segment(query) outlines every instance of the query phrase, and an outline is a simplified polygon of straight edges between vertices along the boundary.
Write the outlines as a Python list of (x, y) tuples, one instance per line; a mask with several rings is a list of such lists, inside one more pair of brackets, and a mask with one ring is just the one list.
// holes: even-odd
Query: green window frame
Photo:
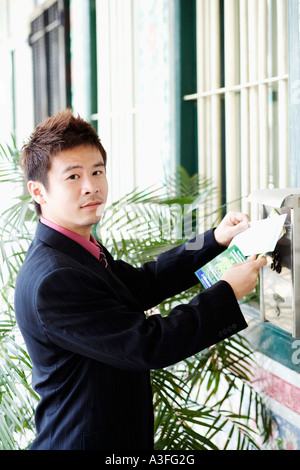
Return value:
[(197, 73), (196, 50), (196, 0), (180, 0), (178, 11), (179, 20), (178, 18), (180, 48), (179, 93), (178, 99), (179, 103), (178, 109), (180, 125), (179, 164), (187, 170), (190, 175), (194, 174), (198, 172), (198, 152), (197, 148), (198, 144), (197, 129), (197, 104), (192, 101), (185, 101), (182, 97), (194, 93), (197, 87)]

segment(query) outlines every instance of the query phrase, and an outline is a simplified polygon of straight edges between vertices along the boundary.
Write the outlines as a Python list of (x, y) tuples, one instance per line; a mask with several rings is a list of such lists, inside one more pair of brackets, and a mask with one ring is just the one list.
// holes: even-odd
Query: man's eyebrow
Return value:
[[(69, 165), (64, 169), (62, 173), (64, 174), (77, 169), (81, 169), (84, 167), (81, 165)], [(105, 166), (104, 162), (98, 162), (93, 165), (93, 168), (104, 167), (106, 167)]]

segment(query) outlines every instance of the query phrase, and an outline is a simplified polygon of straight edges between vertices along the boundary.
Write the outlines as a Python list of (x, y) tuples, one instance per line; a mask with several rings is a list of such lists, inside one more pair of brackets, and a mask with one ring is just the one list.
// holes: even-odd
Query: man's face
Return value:
[[(59, 225), (83, 236), (89, 238), (91, 226), (99, 221), (103, 212), (107, 198), (108, 186), (105, 168), (103, 158), (99, 150), (90, 146), (80, 146), (73, 149), (64, 151), (55, 156), (52, 161), (51, 167), (48, 173), (48, 190), (39, 182), (40, 191), (38, 200), (33, 196), (41, 206), (42, 214), (45, 218)], [(29, 189), (32, 195), (34, 195), (33, 187), (29, 185)]]

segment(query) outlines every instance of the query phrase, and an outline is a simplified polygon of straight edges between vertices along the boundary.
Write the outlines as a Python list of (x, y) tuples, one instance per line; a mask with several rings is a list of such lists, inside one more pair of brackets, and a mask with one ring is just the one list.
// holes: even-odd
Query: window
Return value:
[(201, 175), (211, 178), (220, 190), (217, 205), (226, 202), (230, 207), (250, 212), (246, 199), (249, 193), (258, 188), (285, 187), (289, 185), (288, 109), (287, 18), (287, 0), (197, 0), (197, 88), (195, 92), (184, 96), (184, 100), (197, 103), (198, 123), (198, 170)]
[(110, 189), (113, 199), (117, 199), (137, 186), (145, 188), (156, 183), (160, 184), (166, 174), (172, 173), (175, 167), (176, 143), (175, 109), (174, 94), (176, 75), (173, 47), (175, 43), (174, 10), (177, 3), (163, 0), (96, 0), (97, 37), (98, 102), (97, 111), (91, 116), (92, 122), (97, 122), (99, 134), (111, 157), (108, 161), (108, 170)]
[(70, 105), (69, 36), (69, 14), (68, 1), (60, 0), (51, 3), (47, 2), (47, 8), (43, 7), (38, 9), (31, 23), (31, 32), (29, 40), (32, 48), (33, 66), (34, 96), (34, 106), (35, 126), (48, 116), (53, 114)]
[(300, 0), (288, 0), (288, 22), (289, 26), (288, 30), (289, 34), (288, 42), (289, 64), (289, 131), (290, 137), (289, 141), (290, 149), (290, 166), (291, 170), (290, 175), (290, 187), (300, 187), (300, 158), (299, 154), (300, 146), (300, 135), (299, 131), (300, 113), (300, 46)]

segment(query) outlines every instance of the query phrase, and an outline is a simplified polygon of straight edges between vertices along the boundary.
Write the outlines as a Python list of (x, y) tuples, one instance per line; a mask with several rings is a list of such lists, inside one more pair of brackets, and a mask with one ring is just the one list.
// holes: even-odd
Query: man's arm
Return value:
[(243, 329), (247, 326), (231, 288), (227, 282), (221, 281), (211, 288), (194, 297), (192, 301), (184, 305), (179, 305), (172, 310), (166, 318), (156, 314), (146, 318), (144, 313), (125, 304), (114, 285), (109, 286), (103, 283), (100, 276), (70, 268), (59, 268), (45, 277), (37, 289), (35, 298), (36, 312), (46, 335), (54, 344), (68, 351), (88, 357), (118, 368), (129, 370), (145, 370), (165, 367), (181, 360)]
[[(153, 315), (146, 319), (143, 308), (139, 309), (138, 304), (119, 294), (123, 286), (112, 277), (104, 277), (90, 270), (67, 267), (57, 268), (43, 278), (35, 292), (36, 313), (48, 338), (57, 345), (65, 349), (126, 370), (141, 370), (164, 367), (179, 361), (247, 327), (237, 301), (236, 285), (242, 285), (244, 294), (250, 292), (254, 286), (261, 260), (251, 260), (234, 267), (234, 271), (210, 288), (195, 296), (189, 303), (177, 306), (165, 317)], [(138, 282), (136, 290), (139, 302), (144, 306), (148, 303), (155, 304), (167, 295), (171, 295), (195, 283), (194, 271), (223, 249), (215, 242), (213, 230), (205, 235), (203, 249), (192, 253), (184, 245), (160, 256), (157, 262), (145, 264), (142, 274), (139, 270), (123, 265), (122, 270), (133, 283)], [(225, 224), (225, 229), (230, 232), (232, 228), (231, 222)]]
[[(250, 226), (248, 216), (239, 212), (229, 212), (215, 230), (211, 230), (180, 246), (160, 255), (155, 263), (147, 263), (140, 269), (136, 269), (122, 262), (112, 263), (117, 275), (124, 283), (138, 300), (145, 311), (158, 304), (163, 300), (190, 288), (198, 282), (194, 273), (212, 259), (227, 248), (233, 237)], [(259, 269), (266, 264), (266, 259), (262, 259), (237, 265), (222, 278), (230, 284), (238, 299), (251, 292), (257, 283)]]
[(225, 248), (217, 243), (214, 236), (214, 231), (210, 230), (197, 238), (159, 255), (156, 262), (145, 263), (141, 268), (134, 268), (128, 264), (121, 261), (111, 261), (113, 271), (116, 275), (128, 288), (145, 311), (158, 304), (162, 301), (188, 289), (193, 286), (198, 282), (195, 271), (222, 252)]

